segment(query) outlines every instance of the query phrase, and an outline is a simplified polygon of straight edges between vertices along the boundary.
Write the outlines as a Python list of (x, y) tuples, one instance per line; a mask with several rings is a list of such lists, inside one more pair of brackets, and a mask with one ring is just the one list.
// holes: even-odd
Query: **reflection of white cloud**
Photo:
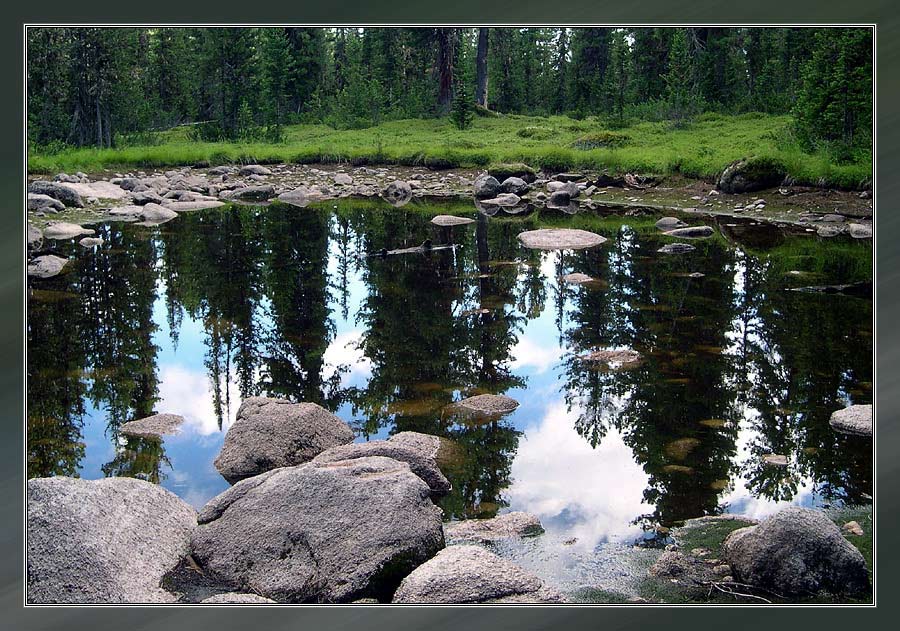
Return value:
[(510, 364), (513, 369), (519, 369), (527, 367), (532, 367), (536, 369), (537, 374), (543, 373), (553, 367), (560, 358), (562, 351), (558, 346), (548, 347), (542, 346), (535, 343), (530, 336), (522, 336), (517, 343), (511, 350), (511, 355), (515, 358)]
[(346, 386), (358, 379), (367, 379), (371, 374), (371, 361), (364, 355), (360, 345), (363, 332), (359, 330), (354, 330), (337, 335), (323, 354), (324, 363), (323, 378), (327, 379), (333, 375), (338, 366), (348, 366), (350, 370), (341, 376), (341, 385)]
[[(160, 371), (159, 401), (157, 411), (178, 414), (185, 418), (185, 426), (183, 430), (202, 435), (214, 434), (220, 431), (214, 407), (214, 397), (208, 375), (204, 372), (190, 370), (180, 365), (163, 365)], [(241, 401), (239, 386), (234, 380), (228, 384), (230, 399), (230, 408), (222, 412), (228, 415), (223, 420), (223, 430), (227, 430), (233, 421)], [(224, 396), (225, 383), (222, 387)]]
[(548, 407), (538, 426), (527, 428), (511, 467), (512, 483), (506, 493), (513, 510), (523, 510), (539, 516), (547, 529), (563, 528), (578, 540), (579, 545), (591, 547), (608, 540), (620, 540), (639, 534), (640, 528), (629, 524), (638, 516), (652, 511), (652, 507), (643, 502), (642, 494), (647, 485), (647, 477), (618, 433), (611, 429), (596, 450), (574, 430), (577, 410), (568, 413), (561, 402)]

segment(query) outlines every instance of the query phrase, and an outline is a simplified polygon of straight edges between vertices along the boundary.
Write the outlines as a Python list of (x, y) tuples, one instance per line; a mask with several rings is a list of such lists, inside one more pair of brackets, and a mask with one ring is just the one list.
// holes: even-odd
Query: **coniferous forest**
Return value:
[[(462, 130), (492, 116), (530, 117), (514, 128), (524, 142), (554, 144), (559, 131), (580, 126), (543, 123), (541, 117), (559, 116), (593, 123), (607, 133), (572, 137), (583, 149), (616, 147), (622, 140), (615, 132), (643, 122), (664, 122), (663, 131), (683, 129), (716, 116), (776, 121), (758, 133), (780, 151), (813, 155), (830, 165), (863, 164), (870, 175), (872, 128), (872, 31), (864, 28), (644, 28), (33, 28), (28, 30), (28, 137), (33, 156), (31, 171), (43, 170), (40, 158), (76, 147), (117, 148), (160, 145), (172, 142), (298, 144), (290, 131), (298, 125), (322, 125), (333, 130), (369, 130), (398, 119), (443, 120)], [(709, 163), (691, 170), (689, 162), (703, 158), (683, 152), (661, 169), (699, 175), (724, 165)], [(495, 157), (477, 155), (478, 143), (459, 143), (464, 160), (449, 160), (457, 166), (476, 166)], [(377, 160), (395, 139), (366, 140)], [(152, 162), (175, 164), (191, 160), (158, 155)], [(79, 166), (79, 158), (72, 163), (50, 161), (51, 167)], [(299, 148), (308, 151), (313, 140), (305, 140)], [(307, 161), (326, 161), (318, 153)], [(180, 134), (164, 135), (175, 127)]]

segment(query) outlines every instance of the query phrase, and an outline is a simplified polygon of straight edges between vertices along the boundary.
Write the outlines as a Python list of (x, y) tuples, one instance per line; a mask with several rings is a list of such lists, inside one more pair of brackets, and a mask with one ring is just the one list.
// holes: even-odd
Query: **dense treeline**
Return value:
[(191, 122), (197, 140), (280, 140), (283, 124), (320, 121), (337, 128), (362, 128), (390, 119), (452, 115), (459, 126), (468, 125), (468, 109), (478, 103), (480, 113), (600, 116), (612, 127), (630, 120), (671, 120), (680, 125), (702, 111), (794, 113), (798, 138), (807, 149), (868, 147), (872, 139), (872, 34), (870, 29), (752, 28), (696, 28), (116, 28), (35, 28), (28, 31), (28, 81), (29, 141), (37, 146), (64, 144), (110, 146), (149, 138), (148, 132)]

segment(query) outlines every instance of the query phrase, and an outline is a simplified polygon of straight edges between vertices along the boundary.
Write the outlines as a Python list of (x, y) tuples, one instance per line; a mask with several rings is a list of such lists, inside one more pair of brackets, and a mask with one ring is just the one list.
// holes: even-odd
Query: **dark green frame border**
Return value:
[[(7, 97), (0, 102), (3, 111), (2, 166), (3, 220), (0, 291), (0, 346), (5, 360), (0, 368), (0, 468), (0, 501), (4, 517), (0, 531), (0, 626), (12, 629), (132, 629), (242, 629), (248, 626), (270, 629), (349, 629), (398, 630), (428, 627), (431, 631), (476, 627), (502, 630), (591, 628), (622, 629), (715, 627), (720, 629), (799, 628), (813, 625), (826, 628), (887, 627), (897, 604), (897, 555), (892, 538), (898, 530), (898, 437), (900, 430), (900, 374), (894, 370), (900, 358), (900, 333), (894, 325), (900, 319), (900, 179), (893, 175), (900, 170), (900, 15), (895, 0), (815, 1), (758, 0), (744, 3), (705, 0), (620, 2), (515, 0), (435, 2), (430, 5), (413, 0), (378, 3), (372, 0), (302, 1), (284, 5), (211, 2), (158, 0), (147, 5), (106, 1), (87, 4), (54, 2), (6, 7), (2, 43), (2, 70)], [(876, 404), (877, 428), (876, 517), (882, 545), (878, 550), (877, 608), (662, 608), (658, 607), (600, 608), (359, 608), (210, 609), (101, 607), (23, 609), (23, 456), (24, 339), (23, 30), (24, 23), (160, 23), (178, 23), (473, 24), (509, 23), (578, 24), (877, 24), (876, 307), (881, 326), (876, 330)]]

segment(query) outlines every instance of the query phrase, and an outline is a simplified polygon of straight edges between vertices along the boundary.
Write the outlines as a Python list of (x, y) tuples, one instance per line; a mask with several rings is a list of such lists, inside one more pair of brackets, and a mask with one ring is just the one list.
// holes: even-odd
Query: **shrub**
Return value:
[(529, 138), (537, 140), (544, 140), (553, 136), (554, 130), (548, 127), (534, 126), (528, 126), (517, 130), (516, 135), (522, 138)]

